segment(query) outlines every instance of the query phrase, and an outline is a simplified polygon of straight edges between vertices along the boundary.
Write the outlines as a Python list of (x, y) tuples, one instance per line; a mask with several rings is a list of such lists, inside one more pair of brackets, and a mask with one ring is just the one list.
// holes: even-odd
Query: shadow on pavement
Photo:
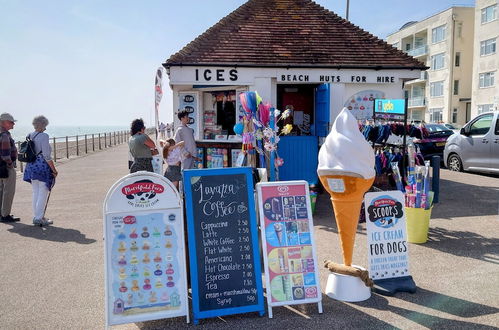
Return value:
[[(402, 299), (416, 304), (460, 317), (472, 317), (496, 313), (498, 310), (492, 307), (474, 303), (418, 288), (418, 291), (414, 294), (405, 294)], [(445, 318), (432, 315), (391, 305), (385, 297), (374, 293), (369, 300), (357, 304), (364, 307), (387, 311), (394, 313), (425, 327), (432, 329), (440, 328), (459, 329), (480, 329), (487, 330), (496, 328), (491, 326), (478, 324), (473, 322), (469, 322), (461, 321), (450, 318)], [(458, 304), (454, 307), (452, 304)]]
[(495, 215), (499, 215), (499, 187), (484, 187), (441, 179), (440, 186), (439, 203), (436, 204), (432, 212), (432, 218), (436, 218), (449, 219), (457, 217), (484, 216)]
[(437, 227), (429, 229), (429, 240), (423, 245), (426, 247), (438, 250), (452, 255), (477, 259), (497, 264), (499, 264), (499, 238), (485, 237), (476, 233), (468, 231), (456, 231)]
[(74, 242), (80, 244), (91, 244), (97, 241), (94, 239), (90, 239), (86, 238), (84, 234), (77, 230), (73, 229), (68, 229), (54, 226), (40, 227), (17, 222), (18, 223), (5, 223), (8, 225), (12, 226), (12, 228), (6, 230), (9, 232), (14, 233), (22, 236), (42, 240), (67, 243), (65, 242)]
[(173, 328), (214, 329), (317, 329), (330, 329), (334, 328), (343, 329), (396, 329), (395, 327), (386, 322), (357, 309), (353, 305), (334, 300), (323, 294), (322, 302), (323, 304), (323, 314), (318, 314), (318, 307), (316, 303), (298, 305), (277, 307), (273, 308), (273, 318), (269, 320), (266, 307), (264, 317), (259, 317), (257, 313), (249, 313), (210, 318), (200, 320), (197, 326), (192, 323), (192, 312), (191, 315), (191, 324), (187, 325), (184, 317), (178, 318), (136, 323), (139, 328), (145, 330)]

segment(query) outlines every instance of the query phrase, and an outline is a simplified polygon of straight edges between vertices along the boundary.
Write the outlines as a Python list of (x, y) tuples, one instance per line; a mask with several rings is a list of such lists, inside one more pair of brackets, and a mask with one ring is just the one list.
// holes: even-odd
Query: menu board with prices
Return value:
[(287, 181), (282, 182), (258, 183), (257, 190), (265, 272), (269, 317), (272, 317), (272, 307), (286, 305), (309, 303), (318, 303), (319, 313), (322, 313), (321, 293), (318, 272), (317, 258), (314, 239), (314, 231), (308, 185), (306, 181)]
[(143, 174), (129, 174), (116, 183), (109, 191), (104, 206), (104, 230), (106, 266), (106, 319), (108, 325), (144, 321), (179, 316), (188, 316), (185, 254), (184, 249), (184, 230), (183, 215), (178, 194), (170, 182), (163, 177), (152, 173)]
[(190, 259), (191, 283), (192, 288), (194, 320), (195, 324), (202, 318), (256, 311), (263, 315), (264, 311), (257, 228), (254, 202), (252, 173), (251, 168), (228, 168), (223, 169), (185, 170), (184, 175), (189, 249)]

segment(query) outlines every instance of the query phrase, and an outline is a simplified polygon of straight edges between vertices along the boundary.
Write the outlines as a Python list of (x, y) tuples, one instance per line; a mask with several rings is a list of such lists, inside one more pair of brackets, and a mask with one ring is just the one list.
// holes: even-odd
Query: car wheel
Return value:
[(457, 154), (453, 154), (449, 156), (448, 161), (448, 166), (449, 170), (454, 171), (460, 172), (464, 170), (463, 169), (462, 162), (460, 158)]

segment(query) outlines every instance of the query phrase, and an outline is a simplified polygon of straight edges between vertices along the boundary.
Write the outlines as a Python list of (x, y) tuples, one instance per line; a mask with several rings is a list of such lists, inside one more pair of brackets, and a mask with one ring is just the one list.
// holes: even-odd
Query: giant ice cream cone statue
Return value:
[(374, 167), (375, 160), (373, 150), (360, 132), (355, 117), (345, 107), (336, 119), (330, 132), (320, 150), (319, 155), (318, 175), (323, 185), (330, 195), (334, 210), (336, 222), (338, 227), (343, 257), (343, 263), (347, 266), (351, 266), (357, 225), (363, 198), (373, 183), (375, 174)]

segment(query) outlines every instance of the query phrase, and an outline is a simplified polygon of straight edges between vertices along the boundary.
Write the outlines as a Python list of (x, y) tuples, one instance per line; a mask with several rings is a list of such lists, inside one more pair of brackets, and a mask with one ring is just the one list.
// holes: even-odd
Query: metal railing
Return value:
[(413, 107), (424, 106), (425, 104), (425, 97), (421, 96), (419, 97), (410, 97), (408, 101), (408, 107)]
[[(55, 162), (62, 159), (67, 159), (71, 157), (77, 157), (81, 155), (86, 154), (105, 149), (109, 147), (128, 142), (129, 134), (129, 130), (125, 130), (121, 131), (79, 135), (60, 137), (50, 137), (52, 149), (52, 160)], [(17, 162), (21, 172), (23, 172), (24, 163), (20, 162)], [(18, 150), (20, 147), (21, 142), (18, 142)]]
[(423, 46), (418, 47), (408, 51), (408, 55), (413, 56), (413, 57), (420, 56), (428, 54), (428, 47), (427, 45), (423, 45)]

